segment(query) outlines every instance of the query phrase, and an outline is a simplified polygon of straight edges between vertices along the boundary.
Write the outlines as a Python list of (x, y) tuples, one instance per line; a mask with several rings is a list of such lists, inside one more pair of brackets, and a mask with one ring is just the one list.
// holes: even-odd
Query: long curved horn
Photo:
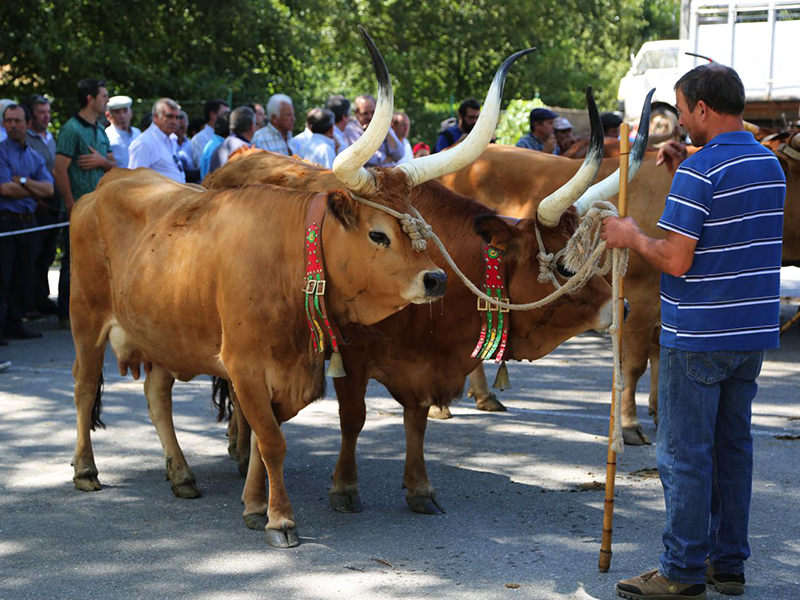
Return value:
[[(649, 141), (649, 126), (651, 107), (651, 99), (655, 91), (654, 87), (648, 94), (645, 100), (639, 123), (639, 127), (635, 141), (633, 145), (629, 159), (628, 182), (632, 179), (641, 165)], [(591, 187), (576, 201), (575, 205), (579, 215), (584, 215), (594, 202), (608, 199), (616, 195), (619, 191), (619, 168), (614, 173)]]
[(541, 201), (537, 210), (538, 221), (546, 227), (553, 227), (557, 225), (562, 215), (587, 189), (594, 179), (602, 162), (604, 147), (603, 130), (599, 112), (593, 96), (591, 85), (586, 92), (586, 96), (591, 127), (591, 136), (589, 149), (581, 166), (572, 178), (560, 188)]
[(337, 178), (349, 189), (357, 194), (368, 195), (376, 190), (375, 180), (372, 174), (363, 166), (375, 153), (384, 141), (390, 128), (394, 105), (392, 87), (387, 67), (374, 42), (361, 25), (357, 27), (369, 51), (378, 82), (378, 94), (375, 111), (372, 120), (360, 138), (337, 156), (332, 165), (332, 169)]
[(493, 136), (497, 125), (505, 80), (511, 65), (519, 58), (534, 51), (533, 47), (513, 54), (506, 59), (497, 71), (489, 90), (481, 113), (473, 129), (464, 141), (448, 151), (414, 159), (395, 168), (404, 172), (412, 187), (433, 179), (458, 170), (474, 161), (486, 148)]

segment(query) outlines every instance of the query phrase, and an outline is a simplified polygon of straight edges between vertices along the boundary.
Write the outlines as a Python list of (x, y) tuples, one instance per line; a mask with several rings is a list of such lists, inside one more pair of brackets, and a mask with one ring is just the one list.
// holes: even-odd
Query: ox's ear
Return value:
[(477, 215), (474, 220), (474, 227), (476, 232), (487, 244), (491, 244), (506, 251), (511, 251), (513, 252), (518, 250), (522, 239), (522, 232), (511, 222), (507, 219), (494, 214)]
[(346, 193), (339, 190), (331, 190), (327, 196), (327, 203), (329, 212), (340, 221), (346, 229), (355, 227), (357, 222), (356, 217), (355, 201)]

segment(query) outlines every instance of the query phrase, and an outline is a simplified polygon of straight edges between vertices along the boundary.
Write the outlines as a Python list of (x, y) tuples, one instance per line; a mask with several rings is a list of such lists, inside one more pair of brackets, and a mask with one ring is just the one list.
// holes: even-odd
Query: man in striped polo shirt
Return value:
[(752, 478), (751, 406), (765, 349), (778, 348), (780, 271), (785, 178), (777, 158), (743, 129), (744, 88), (734, 69), (714, 64), (697, 67), (683, 76), (675, 86), (680, 121), (700, 150), (684, 161), (675, 143), (662, 148), (659, 157), (675, 174), (659, 226), (667, 232), (665, 240), (647, 237), (632, 219), (607, 218), (603, 224), (603, 236), (609, 247), (629, 247), (661, 272), (661, 313), (662, 317), (657, 460), (666, 502), (666, 524), (662, 538), (665, 547), (658, 569), (616, 584), (619, 595), (628, 598), (706, 598), (706, 580), (725, 594), (741, 594), (744, 590), (744, 562), (750, 554), (747, 537)]

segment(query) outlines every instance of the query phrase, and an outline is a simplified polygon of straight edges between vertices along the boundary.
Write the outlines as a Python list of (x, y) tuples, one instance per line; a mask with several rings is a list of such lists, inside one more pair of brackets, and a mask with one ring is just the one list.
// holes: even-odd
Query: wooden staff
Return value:
[[(607, 455), (607, 468), (602, 537), (598, 567), (601, 572), (608, 572), (610, 567), (612, 552), (611, 548), (616, 468), (616, 453), (612, 447), (613, 434), (615, 422), (616, 383), (612, 375), (612, 392)], [(620, 177), (618, 201), (618, 213), (621, 218), (627, 216), (627, 193), (629, 149), (629, 124), (623, 123), (620, 127)], [(620, 361), (622, 353), (622, 340), (624, 313), (624, 278), (619, 281), (618, 313), (618, 347), (620, 351)], [(639, 126), (649, 126), (645, 122)]]

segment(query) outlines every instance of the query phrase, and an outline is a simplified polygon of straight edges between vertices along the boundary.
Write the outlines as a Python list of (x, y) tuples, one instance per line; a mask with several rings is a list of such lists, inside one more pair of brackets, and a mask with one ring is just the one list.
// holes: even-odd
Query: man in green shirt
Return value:
[[(116, 166), (109, 140), (102, 125), (97, 120), (104, 113), (109, 96), (104, 80), (84, 79), (78, 82), (77, 93), (80, 110), (65, 123), (58, 135), (54, 174), (56, 185), (62, 197), (67, 214), (71, 212), (73, 206), (83, 195), (94, 190), (105, 172)], [(65, 235), (59, 284), (59, 320), (62, 328), (69, 328), (69, 236)]]

